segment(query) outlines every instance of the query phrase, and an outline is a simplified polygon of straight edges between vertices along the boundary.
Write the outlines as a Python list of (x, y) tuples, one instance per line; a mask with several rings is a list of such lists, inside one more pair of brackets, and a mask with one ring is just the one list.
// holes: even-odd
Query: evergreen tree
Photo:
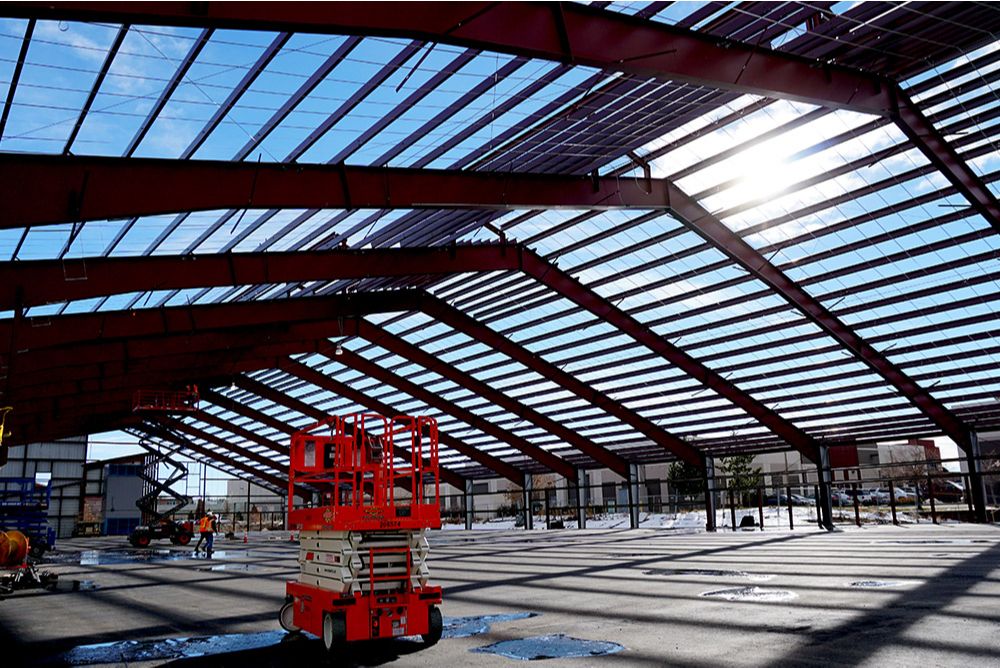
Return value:
[(683, 496), (694, 496), (703, 492), (703, 471), (699, 468), (684, 461), (678, 461), (671, 464), (668, 470), (667, 478), (671, 488), (674, 492)]
[(726, 475), (729, 489), (733, 490), (742, 505), (746, 505), (747, 501), (751, 494), (755, 494), (761, 482), (761, 468), (753, 466), (754, 455), (750, 454), (729, 456), (723, 460), (722, 468)]

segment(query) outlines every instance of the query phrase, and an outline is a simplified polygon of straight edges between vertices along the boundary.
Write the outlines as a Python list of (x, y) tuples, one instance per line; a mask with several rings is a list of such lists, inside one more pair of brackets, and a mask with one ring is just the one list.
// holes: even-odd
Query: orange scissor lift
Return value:
[[(289, 529), (300, 531), (300, 579), (286, 584), (286, 601), (279, 615), (281, 626), (292, 633), (301, 629), (322, 637), (328, 651), (344, 642), (421, 635), (428, 645), (439, 641), (443, 623), (438, 605), (442, 599), (441, 587), (428, 585), (426, 529), (441, 527), (437, 424), (433, 418), (404, 416), (391, 418), (369, 413), (326, 419), (291, 436), (289, 490)], [(313, 498), (305, 502), (295, 495), (311, 488)]]

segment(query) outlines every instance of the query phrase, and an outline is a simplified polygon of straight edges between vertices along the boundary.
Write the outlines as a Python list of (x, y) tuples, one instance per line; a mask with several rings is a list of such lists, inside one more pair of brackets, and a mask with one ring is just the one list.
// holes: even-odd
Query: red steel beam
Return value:
[[(2, 296), (13, 302), (17, 294), (23, 295), (25, 305), (59, 297), (58, 287), (65, 286), (76, 292), (73, 299), (134, 291), (278, 282), (292, 282), (373, 276), (397, 276), (425, 273), (440, 274), (479, 271), (522, 271), (595, 315), (608, 322), (740, 407), (813, 461), (818, 461), (817, 443), (804, 432), (564, 272), (521, 245), (493, 244), (429, 249), (375, 249), (367, 251), (338, 250), (303, 253), (257, 253), (214, 256), (169, 256), (142, 258), (103, 258), (68, 262), (40, 261), (9, 263), (0, 267), (0, 286), (4, 286)], [(68, 281), (68, 277), (88, 280)]]
[(766, 284), (806, 317), (847, 349), (895, 388), (929, 418), (949, 437), (965, 450), (969, 447), (969, 429), (946, 406), (933, 397), (886, 357), (870, 345), (850, 327), (841, 321), (817, 300), (698, 203), (674, 186), (671, 195), (672, 210), (684, 224), (759, 280)]
[(24, 318), (20, 324), (11, 319), (0, 320), (0, 342), (13, 337), (16, 348), (20, 351), (101, 341), (139, 338), (166, 334), (203, 333), (208, 331), (266, 325), (285, 326), (291, 323), (318, 321), (328, 326), (332, 321), (335, 332), (337, 318), (350, 316), (412, 309), (420, 293), (413, 291), (387, 291), (319, 297), (176, 306)]
[(990, 189), (901, 88), (894, 84), (892, 91), (895, 103), (892, 115), (894, 121), (907, 137), (948, 180), (985, 220), (991, 224), (996, 230), (1000, 231), (1000, 205)]
[(593, 209), (597, 210), (665, 208), (666, 187), (663, 180), (519, 173), (276, 163), (0, 154), (0, 201), (4, 201), (5, 215), (0, 218), (0, 229), (195, 211), (250, 208), (269, 209), (294, 208), (321, 209), (486, 209), (501, 210), (551, 208)]
[(36, 414), (30, 421), (22, 420), (12, 425), (9, 419), (7, 426), (10, 430), (10, 435), (4, 439), (6, 445), (20, 445), (76, 436), (83, 434), (103, 432), (123, 428), (141, 421), (139, 417), (119, 409), (98, 412), (88, 412), (86, 415), (60, 419), (48, 418)]
[(743, 410), (813, 462), (820, 462), (818, 445), (813, 438), (777, 413), (731, 383), (720, 375), (638, 321), (564, 271), (551, 264), (529, 249), (522, 249), (521, 255), (523, 271), (557, 293), (615, 327)]
[[(282, 370), (292, 374), (313, 385), (325, 389), (368, 409), (386, 415), (399, 415), (400, 411), (318, 371), (301, 363), (290, 360), (282, 366)], [(524, 485), (524, 473), (517, 468), (459, 439), (439, 431), (439, 441), (443, 444), (520, 486)]]
[(574, 431), (503, 392), (424, 351), (418, 347), (363, 319), (350, 321), (356, 328), (357, 335), (407, 360), (439, 375), (542, 429), (604, 466), (615, 472), (627, 480), (629, 476), (629, 462), (622, 457), (598, 445)]
[(341, 354), (331, 358), (330, 353), (323, 353), (332, 360), (352, 368), (372, 378), (406, 393), (422, 402), (456, 418), (510, 446), (554, 472), (570, 481), (576, 481), (576, 467), (569, 462), (533, 444), (529, 441), (443, 398), (408, 380), (401, 378), (394, 373), (344, 348)]
[(421, 303), (421, 310), (428, 315), (508, 356), (580, 398), (616, 417), (652, 440), (656, 444), (687, 462), (698, 467), (704, 467), (704, 456), (694, 447), (628, 408), (605, 393), (594, 388), (541, 357), (481, 324), (474, 319), (430, 294), (424, 294)]
[(284, 434), (290, 435), (298, 431), (294, 427), (267, 414), (249, 407), (209, 388), (200, 388), (200, 395), (203, 402), (207, 401), (228, 411), (250, 419)]
[(232, 423), (220, 417), (207, 412), (204, 410), (200, 410), (192, 415), (194, 419), (209, 425), (229, 432), (237, 436), (245, 441), (253, 442), (279, 454), (284, 455), (289, 455), (289, 447), (271, 440), (260, 435), (253, 431)]
[(0, 14), (28, 18), (283, 31), (397, 37), (499, 52), (675, 81), (684, 81), (724, 89), (765, 95), (881, 115), (889, 112), (883, 78), (846, 67), (748, 45), (707, 34), (572, 3), (482, 2), (438, 3), (432, 9), (409, 2), (383, 2), (375, 12), (368, 2), (341, 2), (326, 4), (295, 2), (112, 3), (108, 2), (7, 2), (0, 9)]
[(62, 396), (82, 403), (90, 394), (104, 392), (118, 388), (147, 389), (156, 384), (203, 383), (220, 378), (227, 378), (242, 372), (273, 368), (287, 355), (315, 352), (324, 346), (326, 340), (289, 344), (250, 346), (230, 351), (200, 354), (194, 357), (182, 354), (133, 363), (125, 362), (111, 363), (75, 368), (71, 371), (57, 368), (31, 375), (24, 385), (19, 385), (5, 400), (16, 405), (45, 397)]
[(226, 286), (293, 283), (377, 277), (439, 276), (470, 272), (518, 269), (519, 254), (516, 245), (485, 245), (400, 249), (337, 250), (317, 251), (168, 256), (96, 258), (28, 261), (0, 263), (0, 309), (11, 310), (18, 306), (28, 307), (57, 301), (76, 300), (132, 292)]
[(254, 394), (306, 416), (317, 421), (323, 420), (329, 417), (325, 412), (305, 402), (279, 391), (260, 381), (241, 375), (233, 380), (234, 384), (239, 388)]
[(280, 475), (285, 465), (278, 463), (268, 457), (238, 445), (218, 435), (206, 431), (182, 420), (167, 416), (158, 416), (154, 419), (170, 429), (215, 445), (262, 466), (270, 469)]
[(719, 89), (764, 95), (889, 117), (994, 227), (1000, 229), (1000, 208), (993, 194), (909, 99), (896, 82), (880, 75), (717, 37), (704, 33), (572, 3), (472, 2), (437, 4), (433, 12), (408, 2), (383, 3), (377, 13), (367, 3), (341, 2), (326, 6), (294, 2), (143, 3), (71, 2), (39, 3), (5, 2), (0, 14), (36, 18), (221, 27), (403, 37), (576, 64), (673, 81), (684, 81)]
[[(127, 340), (34, 350), (15, 356), (17, 364), (12, 391), (19, 387), (40, 384), (44, 380), (38, 374), (55, 370), (66, 371), (66, 378), (105, 377), (124, 373), (143, 364), (151, 368), (165, 369), (170, 357), (183, 363), (186, 358), (202, 357), (210, 366), (217, 367), (225, 359), (238, 359), (261, 346), (270, 346), (276, 351), (280, 345), (286, 347), (289, 354), (308, 349), (318, 341), (324, 341), (335, 334), (328, 325), (306, 324), (289, 328), (255, 327), (230, 331), (191, 335), (167, 335), (136, 340)], [(215, 361), (205, 353), (214, 353), (220, 356)]]

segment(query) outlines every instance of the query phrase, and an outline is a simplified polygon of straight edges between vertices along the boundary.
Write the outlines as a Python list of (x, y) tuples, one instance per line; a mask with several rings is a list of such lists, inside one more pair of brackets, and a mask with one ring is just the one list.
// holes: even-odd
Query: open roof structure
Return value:
[[(793, 448), (815, 462), (819, 447), (942, 434), (967, 449), (971, 432), (1000, 426), (1000, 299), (999, 6), (984, 2), (274, 3), (7, 3), (0, 6), (0, 310), (0, 404), (11, 405), (8, 444), (120, 429), (178, 447), (244, 477), (276, 487), (285, 474), (288, 434), (323, 414), (368, 410), (437, 416), (448, 481), (501, 476), (520, 483), (525, 474), (605, 467), (624, 474), (631, 464)], [(156, 421), (131, 413), (132, 391), (193, 384), (203, 388), (200, 413)]]

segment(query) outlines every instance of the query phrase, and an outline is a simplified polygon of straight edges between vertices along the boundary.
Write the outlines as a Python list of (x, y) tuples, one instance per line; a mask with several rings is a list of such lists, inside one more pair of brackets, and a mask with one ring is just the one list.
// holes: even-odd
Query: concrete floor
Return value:
[[(551, 660), (558, 666), (777, 666), (836, 665), (897, 666), (1000, 665), (1000, 644), (995, 637), (1000, 619), (1000, 527), (967, 525), (858, 528), (827, 535), (813, 530), (705, 534), (655, 530), (600, 530), (536, 532), (434, 532), (430, 562), (434, 581), (445, 586), (444, 616), (453, 617), (532, 612), (536, 617), (494, 623), (486, 634), (445, 639), (431, 649), (406, 640), (355, 647), (349, 656), (327, 657), (317, 639), (282, 641), (275, 615), (283, 597), (284, 580), (296, 577), (296, 544), (255, 535), (248, 544), (222, 540), (214, 561), (190, 559), (188, 549), (179, 559), (141, 563), (90, 563), (128, 553), (123, 539), (87, 538), (60, 541), (60, 554), (68, 558), (81, 551), (84, 562), (47, 566), (62, 578), (94, 581), (95, 591), (24, 592), (0, 602), (0, 665), (11, 666), (11, 646), (24, 665), (64, 665), (82, 656), (76, 646), (123, 641), (238, 634), (265, 646), (200, 657), (178, 658), (167, 655), (144, 663), (123, 644), (112, 645), (104, 656), (108, 665), (244, 666), (359, 665), (429, 666), (513, 666), (516, 660), (469, 650), (504, 640), (559, 633), (583, 639), (616, 642), (625, 649), (609, 656)], [(776, 601), (729, 601), (700, 596), (706, 592), (751, 586), (789, 592), (795, 597)], [(851, 587), (860, 580), (894, 585), (873, 588)], [(199, 644), (211, 651), (227, 648), (221, 640)], [(198, 640), (169, 644), (178, 653)]]

